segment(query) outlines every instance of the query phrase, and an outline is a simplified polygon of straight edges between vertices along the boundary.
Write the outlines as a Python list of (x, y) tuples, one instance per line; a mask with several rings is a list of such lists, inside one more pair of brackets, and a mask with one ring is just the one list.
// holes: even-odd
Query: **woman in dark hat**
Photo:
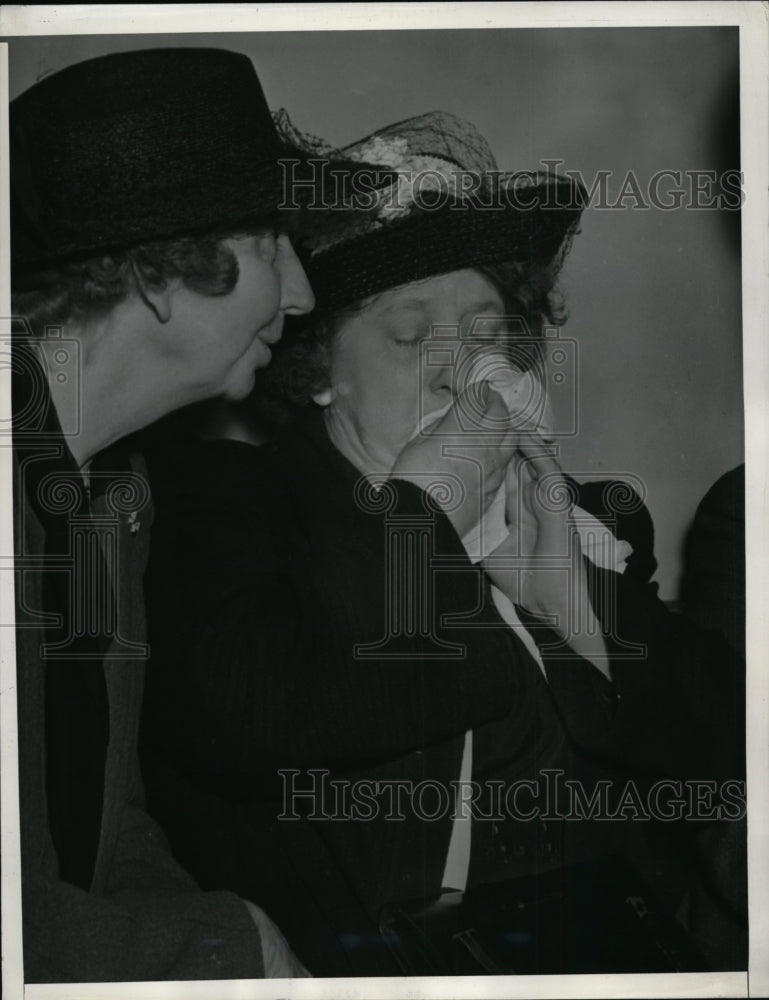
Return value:
[[(729, 739), (739, 726), (739, 710), (720, 700), (727, 717), (722, 733), (712, 731), (710, 712), (726, 669), (706, 641), (676, 632), (646, 584), (648, 565), (626, 540), (596, 544), (604, 528), (580, 507), (552, 456), (542, 353), (544, 325), (559, 322), (553, 283), (584, 206), (581, 189), (562, 178), (500, 175), (482, 136), (450, 115), (435, 113), (389, 127), (344, 152), (398, 170), (398, 182), (376, 196), (367, 215), (318, 219), (305, 248), (320, 311), (291, 338), (261, 391), (290, 404), (291, 417), (267, 442), (245, 418), (220, 422), (209, 438), (149, 456), (158, 509), (146, 583), (153, 654), (145, 722), (145, 759), (151, 803), (184, 861), (207, 886), (229, 886), (258, 897), (285, 928), (298, 955), (316, 975), (384, 974), (396, 971), (646, 971), (671, 967), (622, 945), (631, 877), (613, 887), (622, 897), (612, 921), (609, 854), (620, 850), (643, 862), (645, 817), (638, 823), (600, 821), (623, 797), (616, 783), (596, 815), (567, 821), (573, 793), (552, 776), (569, 778), (589, 800), (630, 767), (640, 785), (683, 773), (732, 778), (739, 769)], [(514, 923), (495, 926), (512, 951), (462, 937), (441, 960), (392, 958), (379, 928), (403, 899), (425, 909), (442, 889), (474, 890), (511, 879), (524, 908), (526, 876), (537, 879), (535, 896), (559, 896), (553, 920), (516, 952)], [(705, 670), (717, 675), (689, 705), (684, 733), (677, 687)], [(593, 864), (587, 909), (579, 909), (581, 862)], [(575, 945), (578, 926), (592, 912), (590, 942)], [(598, 517), (611, 516), (611, 490)]]
[(311, 310), (314, 298), (279, 211), (287, 193), (281, 160), (288, 159), (298, 178), (307, 180), (308, 154), (286, 141), (277, 130), (250, 58), (224, 50), (176, 48), (111, 54), (71, 66), (36, 83), (9, 105), (13, 306), (17, 324), (12, 338), (17, 657), (20, 810), (25, 982), (232, 978), (304, 974), (264, 912), (229, 893), (203, 893), (173, 859), (157, 826), (144, 811), (136, 741), (147, 647), (141, 582), (148, 550), (151, 500), (136, 442), (104, 449), (178, 407), (219, 394), (241, 400), (252, 389), (255, 369), (267, 363), (286, 316)]

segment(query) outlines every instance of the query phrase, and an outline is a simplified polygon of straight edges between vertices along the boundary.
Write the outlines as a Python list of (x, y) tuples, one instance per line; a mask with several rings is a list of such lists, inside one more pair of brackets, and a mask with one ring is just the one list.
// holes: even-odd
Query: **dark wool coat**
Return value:
[(55, 982), (259, 977), (262, 973), (260, 937), (242, 901), (230, 893), (203, 893), (172, 858), (164, 836), (145, 811), (137, 757), (137, 735), (147, 652), (142, 587), (152, 513), (142, 464), (117, 454), (93, 465), (90, 476), (91, 499), (63, 436), (42, 375), (29, 353), (19, 350), (14, 370), (14, 506), (16, 582), (16, 637), (24, 957), (26, 982)]
[[(149, 672), (144, 746), (149, 802), (185, 863), (206, 885), (231, 887), (263, 904), (283, 928), (298, 955), (316, 975), (393, 972), (377, 931), (377, 912), (388, 901), (429, 895), (439, 889), (452, 823), (446, 810), (429, 823), (391, 802), (396, 782), (434, 782), (445, 788), (458, 777), (465, 731), (474, 730), (473, 779), (511, 784), (556, 768), (585, 782), (627, 767), (643, 782), (663, 776), (738, 777), (742, 770), (740, 667), (723, 648), (673, 620), (646, 582), (643, 568), (623, 575), (590, 569), (594, 601), (606, 628), (615, 681), (612, 687), (593, 666), (561, 649), (544, 652), (549, 686), (516, 632), (504, 624), (490, 599), (488, 579), (471, 565), (449, 519), (425, 505), (425, 494), (411, 483), (395, 482), (378, 499), (356, 487), (360, 474), (331, 444), (320, 421), (310, 421), (273, 445), (256, 448), (234, 441), (187, 442), (147, 453), (157, 507), (146, 588), (153, 654)], [(627, 838), (634, 824), (503, 821), (474, 823), (469, 885), (565, 864), (609, 850), (636, 851)], [(355, 819), (332, 780), (354, 782), (367, 793)], [(409, 579), (398, 576), (407, 554), (425, 573)], [(392, 612), (420, 606), (427, 617), (410, 622)], [(627, 659), (632, 644), (645, 643), (646, 656)], [(428, 790), (424, 809), (441, 810)], [(414, 578), (427, 585), (420, 597)]]

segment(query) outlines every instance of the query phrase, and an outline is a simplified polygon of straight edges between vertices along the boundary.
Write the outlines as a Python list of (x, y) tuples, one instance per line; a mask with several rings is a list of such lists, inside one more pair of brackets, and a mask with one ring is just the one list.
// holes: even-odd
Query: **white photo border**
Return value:
[[(356, 998), (666, 996), (769, 996), (769, 746), (769, 671), (766, 664), (769, 636), (766, 596), (769, 590), (769, 484), (766, 465), (769, 454), (769, 333), (766, 276), (769, 272), (767, 179), (769, 172), (767, 129), (769, 114), (767, 5), (757, 2), (583, 3), (209, 4), (25, 6), (6, 5), (0, 12), (0, 37), (59, 35), (343, 30), (358, 31), (465, 28), (700, 26), (738, 25), (740, 32), (741, 139), (745, 197), (751, 212), (743, 212), (743, 344), (747, 482), (748, 796), (751, 943), (748, 972), (633, 976), (467, 977), (452, 979), (279, 980), (184, 983), (22, 985), (14, 637), (12, 627), (0, 628), (0, 745), (2, 772), (2, 926), (3, 988), (7, 1000), (55, 998), (217, 998)], [(10, 297), (7, 145), (8, 45), (0, 46), (0, 317), (10, 316)], [(0, 482), (5, 502), (0, 505), (0, 542), (5, 552), (13, 551), (10, 495), (11, 451), (0, 448)], [(0, 623), (10, 627), (13, 620), (13, 573), (0, 573)], [(0, 367), (0, 420), (10, 421), (10, 371)]]

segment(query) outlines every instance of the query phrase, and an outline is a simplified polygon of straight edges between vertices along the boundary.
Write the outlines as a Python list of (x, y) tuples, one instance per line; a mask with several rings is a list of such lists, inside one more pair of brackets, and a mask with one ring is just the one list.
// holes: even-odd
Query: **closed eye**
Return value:
[(394, 343), (401, 348), (416, 347), (425, 339), (425, 334), (419, 333), (412, 336), (400, 336), (392, 338)]
[(423, 323), (419, 322), (415, 322), (413, 316), (410, 316), (405, 319), (390, 325), (390, 336), (392, 341), (399, 347), (412, 347), (418, 345), (427, 336), (427, 331)]

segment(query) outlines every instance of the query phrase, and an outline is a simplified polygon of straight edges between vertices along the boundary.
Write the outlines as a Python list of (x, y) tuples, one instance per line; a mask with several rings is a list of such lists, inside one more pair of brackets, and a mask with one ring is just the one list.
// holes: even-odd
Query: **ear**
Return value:
[(327, 387), (314, 393), (311, 398), (316, 405), (323, 407), (328, 407), (335, 398), (337, 394), (336, 389), (331, 386), (331, 379), (329, 349), (327, 345), (323, 343), (316, 343), (314, 349), (314, 360), (316, 365), (319, 370), (324, 372)]
[(169, 282), (165, 282), (162, 286), (151, 285), (132, 261), (131, 265), (138, 294), (146, 306), (152, 311), (159, 323), (164, 324), (170, 320), (172, 313), (172, 290)]

